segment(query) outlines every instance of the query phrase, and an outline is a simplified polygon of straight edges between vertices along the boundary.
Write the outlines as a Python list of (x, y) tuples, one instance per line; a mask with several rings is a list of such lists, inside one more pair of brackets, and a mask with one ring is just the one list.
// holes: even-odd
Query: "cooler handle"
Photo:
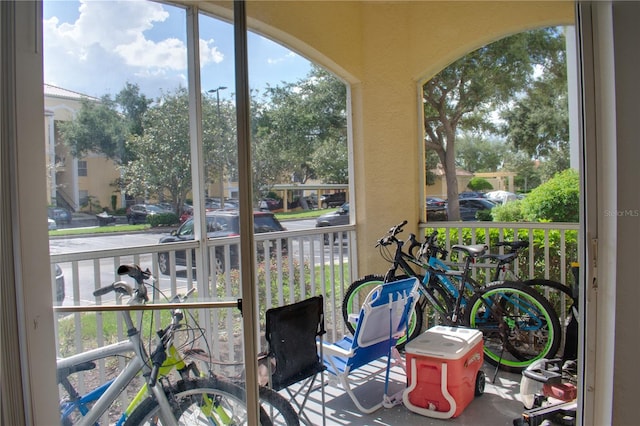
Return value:
[(417, 385), (417, 375), (416, 358), (411, 358), (411, 374), (412, 380), (410, 386), (404, 391), (403, 398), (403, 402), (410, 410), (422, 415), (434, 418), (447, 419), (452, 417), (456, 410), (456, 401), (448, 391), (447, 386), (447, 364), (443, 363), (441, 367), (442, 372), (441, 375), (441, 391), (443, 396), (451, 406), (448, 412), (440, 412), (430, 409), (416, 406), (409, 401), (409, 394), (414, 390)]

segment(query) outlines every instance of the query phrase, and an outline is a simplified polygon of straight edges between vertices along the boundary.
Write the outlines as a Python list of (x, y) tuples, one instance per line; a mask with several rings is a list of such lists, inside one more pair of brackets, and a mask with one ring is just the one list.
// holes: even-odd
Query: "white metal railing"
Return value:
[[(255, 270), (258, 287), (258, 319), (262, 323), (267, 309), (298, 301), (320, 293), (325, 298), (325, 321), (329, 340), (335, 341), (345, 333), (341, 310), (344, 292), (358, 272), (353, 261), (355, 225), (328, 227), (255, 235), (257, 253), (271, 253), (266, 261), (257, 256)], [(153, 300), (162, 301), (161, 292), (170, 298), (195, 286), (199, 294), (213, 301), (240, 298), (240, 274), (234, 264), (234, 251), (239, 243), (239, 237), (209, 239), (206, 247), (210, 265), (215, 265), (216, 254), (223, 260), (224, 271), (218, 274), (213, 267), (204, 281), (197, 278), (193, 254), (200, 250), (196, 241), (51, 255), (51, 265), (59, 264), (64, 272), (66, 292), (65, 305), (92, 305), (97, 302), (92, 292), (99, 287), (127, 277), (119, 277), (116, 272), (119, 264), (134, 263), (150, 270), (156, 279)], [(513, 238), (514, 233), (521, 239), (527, 239), (532, 247), (516, 266), (516, 272), (527, 277), (544, 277), (567, 283), (568, 263), (576, 260), (578, 225), (553, 223), (435, 222), (420, 226), (425, 233), (437, 228), (447, 248), (454, 244), (485, 243), (488, 234), (491, 241)], [(124, 339), (126, 332), (112, 314), (75, 313), (57, 313), (56, 336), (59, 356), (67, 356), (115, 339)], [(200, 324), (205, 330), (213, 357), (224, 363), (216, 367), (222, 374), (236, 374), (242, 365), (242, 320), (237, 308), (198, 310), (197, 315)], [(167, 253), (169, 261), (168, 275), (160, 274), (159, 253)], [(101, 363), (100, 380), (104, 379), (108, 370)], [(155, 312), (154, 317), (154, 324), (158, 325), (162, 314)], [(177, 260), (183, 252), (185, 260), (181, 266)], [(114, 303), (107, 299), (98, 303)]]
[[(571, 270), (571, 264), (578, 261), (578, 223), (539, 223), (517, 222), (432, 222), (419, 226), (425, 234), (430, 234), (433, 229), (437, 230), (440, 238), (444, 239), (445, 248), (450, 251), (451, 246), (455, 244), (488, 244), (492, 252), (502, 253), (503, 248), (497, 249), (491, 247), (497, 241), (518, 239), (530, 242), (526, 256), (521, 256), (514, 265), (514, 273), (522, 279), (544, 278), (554, 280), (568, 285), (572, 283), (573, 277), (567, 277)], [(491, 275), (491, 264), (485, 268), (485, 279), (489, 282)]]

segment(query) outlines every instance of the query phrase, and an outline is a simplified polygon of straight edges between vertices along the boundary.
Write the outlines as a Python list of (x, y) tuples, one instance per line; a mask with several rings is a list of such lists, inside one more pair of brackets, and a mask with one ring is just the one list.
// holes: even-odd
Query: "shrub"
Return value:
[(476, 219), (479, 221), (493, 221), (493, 219), (492, 210), (478, 210), (476, 213)]
[(467, 185), (468, 188), (473, 191), (486, 191), (494, 189), (490, 182), (483, 178), (482, 178), (475, 177), (471, 179)]
[(147, 222), (153, 227), (174, 225), (179, 223), (179, 217), (174, 213), (165, 213), (160, 213), (153, 215), (147, 215)]
[(499, 222), (522, 222), (524, 219), (522, 211), (521, 200), (514, 200), (506, 203), (495, 207), (491, 210), (494, 221)]
[[(578, 259), (578, 231), (565, 231), (564, 236), (565, 252), (564, 263), (561, 253), (561, 246), (562, 240), (561, 231), (551, 230), (546, 232), (542, 229), (536, 229), (530, 230), (520, 229), (514, 237), (514, 230), (509, 228), (497, 229), (489, 229), (489, 238), (485, 229), (479, 229), (473, 230), (469, 228), (453, 229), (439, 228), (435, 227), (426, 229), (426, 235), (430, 235), (433, 229), (438, 230), (438, 246), (447, 248), (447, 241), (450, 245), (457, 244), (487, 244), (495, 249), (497, 241), (527, 240), (531, 242), (530, 248), (524, 250), (518, 258), (518, 269), (522, 278), (526, 278), (532, 270), (532, 277), (545, 277), (548, 269), (549, 279), (561, 282), (563, 269), (567, 277), (571, 276), (571, 270), (570, 263)], [(479, 282), (485, 282), (487, 278), (486, 273), (493, 273), (493, 268), (486, 271), (478, 270), (475, 279)], [(545, 248), (548, 244), (549, 250), (549, 258), (547, 264), (544, 254)], [(532, 264), (530, 254), (533, 249)], [(567, 279), (571, 283), (571, 278)]]
[(572, 169), (568, 169), (557, 174), (550, 180), (534, 189), (522, 202), (522, 211), (525, 220), (535, 222), (543, 221), (560, 222), (579, 222), (579, 179), (578, 172)]

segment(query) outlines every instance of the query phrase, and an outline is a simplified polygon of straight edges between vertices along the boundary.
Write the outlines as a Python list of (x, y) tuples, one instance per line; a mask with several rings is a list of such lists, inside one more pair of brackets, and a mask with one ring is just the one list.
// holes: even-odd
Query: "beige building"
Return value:
[(99, 102), (96, 98), (44, 83), (45, 127), (45, 132), (47, 175), (47, 205), (55, 205), (67, 208), (72, 211), (86, 210), (90, 208), (87, 202), (91, 201), (91, 208), (95, 211), (99, 206), (111, 209), (113, 195), (117, 197), (116, 206), (121, 206), (121, 195), (112, 184), (119, 176), (118, 169), (113, 161), (100, 154), (90, 154), (80, 159), (73, 157), (61, 139), (59, 126), (61, 122), (73, 120), (81, 105), (80, 99), (84, 98), (92, 101)]

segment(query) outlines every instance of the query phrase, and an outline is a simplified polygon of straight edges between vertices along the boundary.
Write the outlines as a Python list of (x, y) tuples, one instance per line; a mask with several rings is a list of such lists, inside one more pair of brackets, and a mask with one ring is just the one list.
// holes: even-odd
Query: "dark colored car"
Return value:
[(335, 192), (337, 193), (325, 194), (321, 195), (319, 203), (320, 203), (321, 208), (326, 209), (326, 208), (340, 206), (346, 202), (346, 192)]
[[(345, 225), (349, 224), (350, 220), (349, 213), (349, 203), (345, 203), (340, 207), (336, 211), (319, 216), (316, 220), (316, 227), (323, 227), (341, 225)], [(329, 243), (329, 234), (324, 234), (324, 243), (327, 244)]]
[(477, 215), (478, 211), (486, 210), (490, 210), (496, 205), (489, 200), (485, 198), (463, 198), (459, 200), (460, 212), (461, 220), (466, 221), (474, 221), (478, 220)]
[[(239, 235), (239, 210), (217, 210), (206, 213), (207, 227), (207, 237), (211, 239)], [(255, 234), (284, 231), (286, 230), (271, 212), (254, 211), (254, 230)], [(168, 243), (184, 241), (194, 241), (194, 221), (192, 216), (184, 222), (177, 230), (159, 240), (159, 243)], [(169, 252), (162, 252), (158, 254), (159, 267), (161, 274), (169, 274), (171, 270)], [(224, 247), (216, 247), (215, 260), (215, 267), (218, 274), (223, 273), (225, 265)], [(230, 245), (231, 267), (236, 269), (239, 264), (239, 245)], [(180, 266), (186, 266), (186, 251), (175, 251), (176, 264)], [(287, 239), (281, 239), (282, 254), (287, 254)], [(263, 244), (258, 244), (258, 258), (264, 257)], [(192, 265), (195, 266), (195, 250), (192, 250)], [(270, 255), (276, 255), (274, 250)]]
[(459, 197), (460, 199), (465, 198), (486, 198), (485, 194), (481, 192), (471, 191), (460, 192)]
[(58, 224), (67, 224), (71, 223), (72, 215), (70, 211), (64, 208), (60, 207), (48, 207), (48, 217), (54, 220)]
[(427, 221), (446, 221), (448, 217), (447, 210), (447, 204), (446, 200), (436, 197), (426, 197), (426, 201)]
[(61, 268), (58, 264), (55, 264), (55, 268), (56, 288), (55, 287), (56, 293), (56, 300), (59, 304), (62, 303), (65, 297), (65, 283), (64, 276), (63, 272)]
[(166, 211), (160, 207), (156, 205), (152, 204), (134, 204), (127, 209), (127, 220), (129, 224), (147, 223), (147, 216), (152, 215), (163, 213), (166, 213)]

